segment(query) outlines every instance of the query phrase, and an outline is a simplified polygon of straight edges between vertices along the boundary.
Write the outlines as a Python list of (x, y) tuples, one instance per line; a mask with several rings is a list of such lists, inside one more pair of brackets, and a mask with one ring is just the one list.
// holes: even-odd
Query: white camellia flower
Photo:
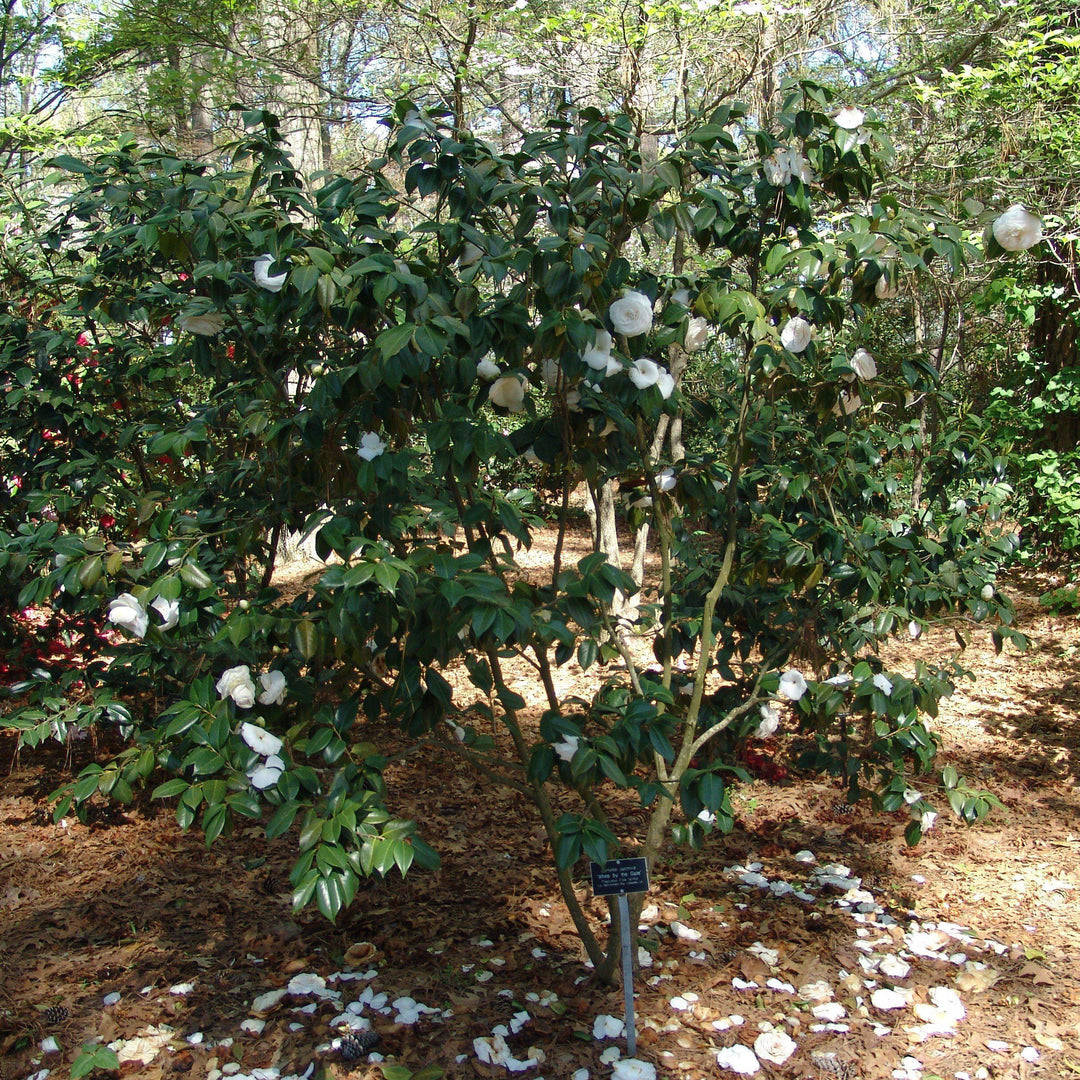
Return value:
[(606, 1014), (600, 1014), (595, 1018), (593, 1028), (593, 1038), (597, 1040), (621, 1037), (624, 1031), (624, 1021), (620, 1018)]
[(279, 757), (273, 754), (249, 774), (249, 778), (253, 787), (262, 790), (276, 785), (284, 770), (284, 761)]
[(762, 163), (767, 182), (775, 187), (782, 188), (787, 186), (794, 177), (806, 184), (811, 184), (815, 177), (802, 153), (796, 149), (779, 148), (768, 158), (764, 159)]
[(579, 740), (578, 736), (568, 735), (561, 740), (553, 744), (553, 748), (555, 752), (564, 762), (571, 762), (578, 749), (579, 744)]
[(922, 793), (912, 788), (904, 789), (903, 796), (904, 802), (909, 805), (916, 803), (922, 798)]
[(258, 680), (262, 689), (257, 698), (258, 703), (265, 705), (274, 705), (281, 704), (287, 693), (287, 681), (285, 675), (280, 671), (274, 670), (259, 675)]
[(606, 368), (603, 373), (603, 377), (609, 377), (622, 371), (623, 369), (622, 364), (616, 357), (609, 355)]
[(985, 601), (989, 601), (993, 599), (995, 594), (995, 589), (993, 584), (987, 583), (982, 588), (980, 592), (981, 598)]
[(674, 489), (677, 483), (677, 479), (675, 475), (674, 470), (670, 467), (666, 467), (654, 478), (657, 488), (662, 492), (666, 492)]
[(202, 336), (212, 336), (221, 332), (224, 328), (226, 320), (223, 314), (215, 312), (181, 316), (177, 321), (177, 326), (181, 331)]
[(789, 669), (780, 677), (778, 693), (792, 701), (798, 701), (806, 693), (807, 687), (806, 681), (800, 672), (795, 669)]
[(662, 365), (658, 365), (657, 388), (665, 401), (670, 397), (674, 389), (674, 378)]
[(275, 257), (271, 254), (265, 254), (255, 259), (253, 275), (257, 285), (271, 292), (278, 292), (283, 288), (288, 275), (287, 271), (277, 275), (270, 275), (269, 269), (275, 261)]
[(893, 688), (892, 682), (882, 673), (878, 673), (873, 676), (872, 682), (874, 686), (886, 696), (890, 696)]
[(109, 621), (127, 630), (134, 636), (141, 639), (145, 636), (149, 626), (149, 616), (142, 604), (135, 596), (130, 593), (124, 592), (111, 601), (107, 617)]
[(594, 345), (585, 350), (582, 354), (582, 359), (588, 367), (594, 370), (601, 371), (606, 371), (611, 355), (610, 350), (604, 350)]
[[(225, 670), (214, 687), (222, 699), (231, 699), (239, 708), (251, 708), (255, 704), (256, 688), (252, 680), (248, 665), (239, 665)], [(280, 747), (279, 746), (265, 752), (273, 753)]]
[(162, 596), (159, 596), (149, 605), (161, 615), (163, 622), (159, 629), (164, 632), (176, 626), (179, 619), (180, 605), (178, 600), (169, 600)]
[(837, 113), (834, 117), (834, 122), (840, 127), (846, 130), (856, 130), (862, 125), (865, 119), (865, 113), (861, 110), (852, 106), (846, 106)]
[(708, 338), (709, 328), (708, 321), (702, 317), (694, 317), (689, 320), (684, 340), (684, 349), (689, 352), (698, 350), (705, 344)]
[(762, 1032), (754, 1041), (754, 1051), (759, 1059), (776, 1065), (780, 1065), (787, 1061), (796, 1051), (797, 1045), (786, 1033), (780, 1030), (775, 1029), (767, 1032)]
[(917, 640), (922, 635), (922, 627), (916, 620), (910, 620), (908, 626), (908, 631), (909, 637), (913, 640)]
[(783, 347), (794, 354), (802, 353), (809, 346), (812, 336), (812, 328), (809, 322), (801, 317), (797, 316), (788, 320), (781, 332), (781, 342)]
[(1040, 218), (1028, 212), (1022, 204), (1013, 204), (994, 221), (992, 228), (994, 238), (1003, 249), (1010, 251), (1024, 251), (1042, 241), (1042, 223)]
[(661, 369), (653, 360), (644, 357), (633, 361), (628, 370), (628, 374), (635, 387), (642, 390), (654, 385), (658, 382)]
[(370, 461), (379, 456), (386, 450), (387, 444), (379, 437), (377, 433), (368, 431), (361, 438), (358, 454), (363, 460)]
[[(270, 757), (278, 754), (283, 745), (281, 739), (256, 724), (246, 722), (241, 725), (240, 732), (242, 738), (247, 745), (257, 753), (265, 757)], [(226, 675), (231, 671), (241, 670), (236, 668), (227, 670)], [(248, 667), (244, 666), (242, 670), (248, 672)], [(220, 691), (221, 682), (218, 686)]]
[(929, 810), (922, 812), (920, 821), (920, 825), (923, 832), (927, 832), (932, 828), (938, 817), (937, 812)]
[(476, 370), (479, 377), (487, 381), (493, 380), (497, 378), (501, 375), (501, 370), (490, 356), (486, 356), (478, 362)]
[(873, 357), (865, 348), (858, 348), (851, 360), (851, 366), (859, 378), (865, 381), (871, 380), (877, 376), (877, 366)]
[(760, 1070), (760, 1064), (753, 1050), (742, 1044), (737, 1043), (717, 1051), (716, 1057), (717, 1063), (720, 1068), (742, 1075), (754, 1075)]
[(628, 337), (635, 337), (649, 332), (653, 322), (653, 304), (649, 297), (640, 292), (628, 290), (622, 297), (611, 304), (608, 313), (615, 331)]
[(624, 1058), (616, 1062), (610, 1080), (656, 1080), (657, 1073), (654, 1064), (632, 1058)]
[(779, 710), (768, 704), (763, 704), (760, 708), (761, 721), (753, 733), (753, 738), (764, 739), (770, 737), (777, 730), (780, 719)]
[(853, 679), (849, 673), (841, 672), (825, 680), (826, 683), (842, 688), (847, 686), (852, 683)]
[(524, 388), (519, 378), (514, 375), (503, 375), (494, 382), (489, 389), (489, 400), (495, 405), (503, 408), (512, 413), (520, 413), (524, 407)]
[(614, 343), (612, 336), (606, 329), (600, 328), (595, 332), (593, 347), (605, 352), (609, 352), (612, 350)]

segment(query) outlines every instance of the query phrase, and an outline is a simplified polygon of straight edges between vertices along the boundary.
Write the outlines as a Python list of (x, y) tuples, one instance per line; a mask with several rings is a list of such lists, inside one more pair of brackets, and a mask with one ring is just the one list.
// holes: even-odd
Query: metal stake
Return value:
[(622, 951), (622, 978), (624, 994), (625, 1014), (624, 1018), (628, 1057), (632, 1058), (636, 1057), (636, 1042), (633, 983), (633, 959), (628, 900), (624, 892), (617, 895), (620, 923)]

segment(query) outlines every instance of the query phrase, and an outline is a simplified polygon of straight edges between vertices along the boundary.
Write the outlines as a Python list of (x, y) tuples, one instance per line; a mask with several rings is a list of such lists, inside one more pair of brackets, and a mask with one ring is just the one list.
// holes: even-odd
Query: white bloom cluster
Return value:
[(815, 180), (814, 175), (802, 153), (796, 149), (778, 148), (773, 154), (763, 160), (762, 164), (766, 179), (773, 187), (784, 188), (793, 179), (798, 179), (808, 185)]
[[(215, 686), (217, 692), (222, 699), (230, 699), (240, 708), (252, 708), (257, 700), (260, 704), (267, 705), (280, 704), (284, 699), (287, 689), (287, 680), (281, 671), (271, 671), (259, 675), (258, 679), (261, 690), (257, 690), (248, 665), (237, 665), (224, 671)], [(249, 742), (253, 749), (259, 749)]]
[[(125, 629), (135, 637), (142, 639), (149, 629), (150, 621), (149, 615), (141, 600), (132, 594), (124, 592), (110, 602), (107, 620)], [(165, 631), (172, 629), (179, 622), (180, 606), (178, 600), (171, 600), (159, 595), (149, 606), (161, 616), (162, 623), (159, 629)]]
[(674, 389), (674, 379), (665, 367), (648, 358), (642, 357), (632, 362), (627, 374), (637, 389), (643, 390), (655, 385), (664, 399), (669, 398)]
[(146, 633), (149, 627), (149, 617), (140, 600), (130, 593), (124, 592), (111, 601), (107, 617), (109, 621), (127, 630), (134, 636), (141, 639)]
[(582, 354), (582, 359), (590, 369), (601, 372), (603, 377), (609, 376), (621, 370), (623, 365), (612, 355), (613, 341), (611, 334), (602, 328), (596, 332), (593, 343)]

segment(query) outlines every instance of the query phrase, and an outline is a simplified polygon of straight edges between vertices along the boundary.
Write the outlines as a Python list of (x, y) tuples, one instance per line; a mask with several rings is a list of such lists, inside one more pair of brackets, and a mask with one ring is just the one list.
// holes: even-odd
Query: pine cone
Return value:
[(47, 1023), (54, 1025), (62, 1023), (70, 1017), (70, 1010), (64, 1005), (56, 1005), (46, 1009), (44, 1013), (44, 1018)]
[(379, 1035), (374, 1031), (364, 1031), (342, 1037), (340, 1041), (339, 1050), (342, 1060), (349, 1062), (358, 1060), (373, 1049), (379, 1043)]

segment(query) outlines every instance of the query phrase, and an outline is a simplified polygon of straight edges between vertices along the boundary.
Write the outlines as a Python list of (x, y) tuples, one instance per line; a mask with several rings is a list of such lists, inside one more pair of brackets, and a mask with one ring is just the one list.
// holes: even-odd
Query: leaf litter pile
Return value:
[[(996, 793), (1008, 807), (971, 829), (944, 813), (915, 849), (903, 846), (904, 816), (846, 804), (840, 786), (790, 770), (784, 784), (742, 784), (733, 796), (738, 825), (730, 836), (710, 835), (701, 853), (670, 849), (656, 871), (641, 919), (636, 984), (637, 1062), (626, 1060), (622, 992), (596, 983), (561, 900), (539, 822), (514, 793), (493, 789), (429, 746), (392, 763), (387, 773), (392, 811), (415, 817), (444, 860), (440, 872), (369, 881), (335, 927), (313, 912), (292, 913), (288, 878), (296, 838), (266, 845), (259, 827), (241, 823), (233, 839), (208, 851), (196, 833), (181, 833), (169, 808), (143, 801), (125, 809), (101, 803), (84, 825), (72, 818), (53, 824), (46, 797), (68, 774), (109, 749), (90, 740), (17, 755), (13, 736), (0, 737), (0, 1063), (3, 1080), (79, 1075), (206, 1078), (426, 1080), (516, 1076), (554, 1080), (734, 1077), (928, 1080), (1080, 1077), (1080, 619), (1047, 613), (1035, 600), (1050, 585), (1029, 578), (1009, 582), (1031, 650), (996, 655), (981, 631), (962, 658), (976, 675), (945, 703), (935, 726), (945, 742), (941, 759)], [(894, 647), (886, 662), (896, 668), (954, 651), (951, 630)], [(630, 838), (642, 825), (631, 795), (612, 792), (608, 805), (616, 831)], [(566, 694), (589, 685), (573, 661), (559, 670)], [(523, 669), (513, 687), (541, 711), (541, 697)], [(782, 727), (769, 759), (787, 760)], [(607, 908), (595, 898), (589, 910), (601, 921)], [(394, 746), (390, 728), (372, 734)]]

